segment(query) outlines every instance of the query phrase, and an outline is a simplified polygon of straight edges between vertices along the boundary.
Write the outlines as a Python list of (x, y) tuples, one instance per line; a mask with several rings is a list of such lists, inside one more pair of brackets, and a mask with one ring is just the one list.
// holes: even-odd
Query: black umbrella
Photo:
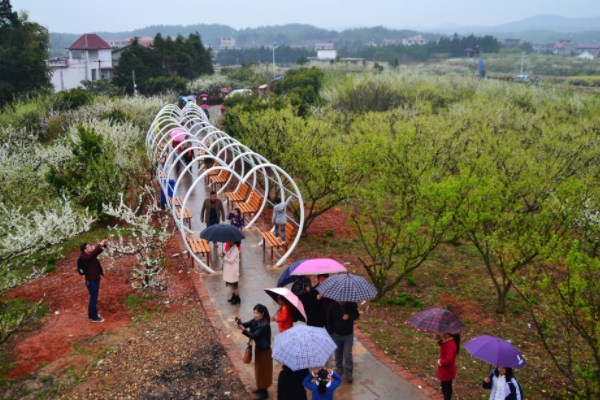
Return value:
[(226, 224), (217, 224), (208, 228), (201, 232), (200, 237), (201, 238), (211, 242), (215, 242), (228, 243), (237, 242), (246, 238), (241, 231), (237, 228), (232, 225)]

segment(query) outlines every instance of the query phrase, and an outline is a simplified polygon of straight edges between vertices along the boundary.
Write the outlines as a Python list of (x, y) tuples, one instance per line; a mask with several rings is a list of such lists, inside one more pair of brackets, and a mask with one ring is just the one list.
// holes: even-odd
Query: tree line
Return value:
[(179, 34), (174, 40), (169, 37), (164, 39), (161, 34), (156, 34), (152, 47), (141, 46), (136, 38), (129, 47), (123, 51), (118, 64), (115, 68), (113, 82), (117, 86), (123, 88), (131, 95), (134, 91), (133, 82), (134, 78), (139, 91), (144, 94), (160, 93), (170, 89), (177, 93), (186, 91), (186, 82), (205, 74), (210, 74), (214, 72), (212, 62), (212, 53), (210, 49), (206, 49), (199, 34), (194, 33), (185, 38)]

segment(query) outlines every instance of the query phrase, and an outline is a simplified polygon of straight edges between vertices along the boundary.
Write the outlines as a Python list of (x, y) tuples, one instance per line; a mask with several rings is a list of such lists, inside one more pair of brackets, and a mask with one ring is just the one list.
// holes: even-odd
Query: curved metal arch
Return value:
[[(242, 183), (248, 183), (252, 180), (252, 190), (256, 190), (256, 184), (262, 177), (265, 191), (259, 210), (246, 226), (251, 227), (261, 215), (267, 205), (270, 182), (275, 183), (275, 189), (281, 193), (281, 198), (285, 198), (286, 191), (298, 199), (300, 210), (300, 217), (298, 222), (288, 216), (289, 220), (299, 227), (294, 239), (286, 252), (275, 265), (281, 266), (298, 244), (304, 224), (304, 203), (298, 187), (289, 174), (279, 166), (271, 163), (264, 157), (212, 125), (203, 110), (196, 103), (188, 103), (183, 109), (171, 104), (164, 106), (156, 116), (149, 129), (146, 138), (148, 153), (153, 163), (157, 162), (156, 156), (160, 149), (159, 161), (168, 153), (167, 162), (173, 159), (169, 166), (158, 166), (157, 175), (167, 172), (166, 177), (172, 176), (173, 170), (183, 157), (184, 151), (174, 157), (180, 147), (192, 142), (191, 150), (203, 151), (202, 155), (197, 155), (192, 162), (185, 166), (177, 178), (173, 189), (176, 194), (184, 175), (191, 174), (196, 163), (211, 158), (220, 164), (200, 173), (187, 190), (182, 206), (184, 209), (194, 189), (212, 171), (229, 171), (229, 177), (225, 185), (219, 190), (219, 195), (233, 178), (238, 179), (237, 191)], [(185, 244), (192, 257), (208, 272), (214, 272), (197, 256), (192, 251), (185, 237), (186, 233), (194, 233), (183, 224), (184, 212), (177, 218), (174, 208), (169, 204), (172, 215), (184, 239)], [(173, 138), (165, 140), (174, 129), (182, 129), (188, 137), (176, 146), (172, 146)], [(159, 180), (160, 187), (164, 190), (168, 189), (168, 179)], [(241, 160), (241, 173), (235, 170), (236, 166)], [(166, 143), (161, 150), (160, 147), (163, 142)]]

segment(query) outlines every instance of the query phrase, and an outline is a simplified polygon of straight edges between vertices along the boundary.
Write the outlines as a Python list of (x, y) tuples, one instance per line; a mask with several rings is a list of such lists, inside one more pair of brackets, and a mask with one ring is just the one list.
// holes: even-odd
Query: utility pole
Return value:
[(520, 75), (523, 75), (524, 69), (524, 57), (525, 53), (522, 53), (521, 64), (521, 70)]
[(273, 50), (272, 48), (273, 54), (273, 72), (275, 73), (276, 64), (275, 61), (275, 50), (278, 46), (277, 47), (275, 43), (273, 43)]
[(101, 61), (99, 58), (98, 63), (98, 72), (97, 76), (98, 80), (101, 80)]
[(137, 94), (137, 87), (135, 81), (135, 72), (136, 71), (132, 70), (132, 74), (133, 88), (133, 95), (136, 96)]

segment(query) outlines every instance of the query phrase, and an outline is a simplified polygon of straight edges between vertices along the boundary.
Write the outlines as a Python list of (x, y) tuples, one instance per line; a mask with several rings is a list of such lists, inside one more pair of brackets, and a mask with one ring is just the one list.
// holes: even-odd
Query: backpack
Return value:
[(80, 256), (77, 261), (77, 271), (79, 275), (85, 275), (86, 271), (85, 272), (85, 267), (81, 258), (81, 256)]

